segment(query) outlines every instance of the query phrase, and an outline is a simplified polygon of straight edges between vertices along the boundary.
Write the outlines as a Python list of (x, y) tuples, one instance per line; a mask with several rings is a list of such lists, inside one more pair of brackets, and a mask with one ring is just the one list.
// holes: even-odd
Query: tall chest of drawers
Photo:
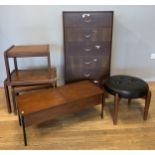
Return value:
[(113, 11), (101, 11), (99, 12), (63, 12), (63, 17), (64, 39), (64, 48), (65, 56), (64, 54), (65, 62), (65, 82), (67, 83), (81, 80), (88, 79), (99, 85), (100, 85), (102, 81), (110, 76), (110, 65), (111, 55), (112, 35), (113, 15)]

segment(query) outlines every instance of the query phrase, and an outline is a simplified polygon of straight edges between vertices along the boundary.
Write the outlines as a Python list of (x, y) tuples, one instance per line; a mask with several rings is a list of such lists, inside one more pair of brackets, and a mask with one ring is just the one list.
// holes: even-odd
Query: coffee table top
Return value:
[(49, 45), (28, 45), (16, 46), (17, 45), (13, 46), (7, 53), (7, 56), (10, 57), (24, 57), (39, 56), (45, 56), (49, 55)]
[(66, 85), (61, 87), (50, 89), (39, 90), (34, 92), (29, 93), (20, 95), (16, 97), (19, 110), (20, 114), (23, 110), (24, 114), (28, 114), (36, 112), (50, 108), (57, 107), (55, 106), (60, 106), (64, 104), (69, 103), (76, 101), (93, 96), (103, 94), (103, 90), (94, 84), (89, 81), (80, 81), (82, 82), (78, 82)]
[(63, 95), (61, 96), (64, 96), (66, 100), (71, 102), (79, 99), (86, 98), (92, 96), (99, 95), (97, 94), (102, 94), (103, 92), (103, 90), (101, 89), (93, 83), (87, 80), (79, 82), (78, 82), (66, 85), (63, 86), (58, 88), (59, 92)]

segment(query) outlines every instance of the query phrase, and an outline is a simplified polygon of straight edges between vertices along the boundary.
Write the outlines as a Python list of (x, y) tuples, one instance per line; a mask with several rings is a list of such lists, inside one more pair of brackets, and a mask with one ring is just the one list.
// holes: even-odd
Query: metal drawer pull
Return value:
[(85, 23), (90, 23), (91, 21), (90, 14), (82, 14), (82, 18)]
[(91, 38), (91, 34), (86, 34), (83, 36), (87, 39)]
[(96, 80), (92, 81), (96, 84), (98, 84), (100, 82)]
[(85, 62), (86, 65), (90, 65), (92, 63), (90, 62)]
[(90, 76), (89, 72), (88, 74), (84, 74), (85, 77), (90, 77)]
[(82, 18), (90, 17), (90, 14), (82, 14)]
[(97, 49), (100, 49), (101, 47), (101, 45), (95, 45), (96, 50)]
[(86, 48), (83, 50), (87, 52), (91, 51), (91, 48)]
[(99, 60), (96, 58), (92, 60), (95, 62), (97, 62)]

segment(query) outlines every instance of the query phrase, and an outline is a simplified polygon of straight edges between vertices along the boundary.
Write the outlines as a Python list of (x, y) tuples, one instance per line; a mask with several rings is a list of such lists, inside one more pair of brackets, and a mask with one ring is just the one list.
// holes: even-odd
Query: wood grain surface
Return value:
[(49, 45), (28, 45), (22, 46), (24, 45), (20, 46), (22, 45), (19, 46), (15, 46), (8, 51), (7, 56), (10, 57), (24, 57), (29, 56), (27, 57), (32, 56), (45, 56), (49, 54)]

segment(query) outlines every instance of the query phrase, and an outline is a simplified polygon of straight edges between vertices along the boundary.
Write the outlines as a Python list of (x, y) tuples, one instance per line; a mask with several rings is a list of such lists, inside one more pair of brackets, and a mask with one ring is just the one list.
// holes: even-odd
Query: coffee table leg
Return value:
[(24, 139), (24, 143), (26, 147), (27, 145), (27, 139), (25, 125), (24, 117), (23, 114), (24, 114), (23, 112), (21, 117), (22, 123), (23, 133)]
[(113, 124), (116, 125), (117, 125), (117, 123), (118, 111), (120, 98), (118, 94), (115, 95), (114, 103), (114, 107), (113, 120)]
[(102, 101), (101, 106), (101, 119), (103, 119), (103, 115), (104, 113), (103, 112), (104, 108), (105, 98), (103, 94), (101, 97)]

